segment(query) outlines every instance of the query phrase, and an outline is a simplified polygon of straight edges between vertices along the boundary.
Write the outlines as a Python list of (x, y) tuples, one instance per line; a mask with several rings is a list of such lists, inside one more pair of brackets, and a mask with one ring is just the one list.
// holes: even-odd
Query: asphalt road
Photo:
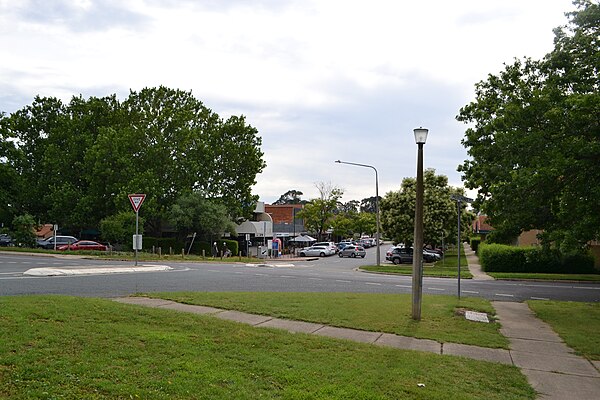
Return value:
[[(118, 297), (140, 292), (175, 291), (265, 291), (288, 292), (356, 292), (379, 293), (411, 293), (411, 276), (394, 276), (361, 272), (355, 269), (361, 265), (375, 264), (375, 248), (371, 248), (365, 259), (351, 259), (334, 256), (312, 261), (297, 260), (281, 263), (266, 261), (264, 266), (260, 266), (237, 263), (168, 263), (172, 270), (164, 272), (148, 272), (63, 276), (26, 276), (23, 272), (36, 268), (89, 268), (109, 266), (133, 266), (133, 262), (110, 261), (34, 255), (0, 252), (0, 295), (51, 294), (98, 297)], [(520, 301), (531, 299), (545, 299), (596, 302), (600, 301), (600, 284), (514, 281), (478, 281), (461, 279), (461, 297), (483, 297), (491, 300)], [(457, 279), (423, 278), (423, 293), (457, 295)], [(146, 265), (166, 265), (154, 262)], [(384, 254), (387, 247), (381, 247)]]

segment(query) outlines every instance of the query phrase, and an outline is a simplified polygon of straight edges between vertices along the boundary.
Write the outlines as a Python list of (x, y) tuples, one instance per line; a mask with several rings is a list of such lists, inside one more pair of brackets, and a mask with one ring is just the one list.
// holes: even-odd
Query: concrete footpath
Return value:
[(526, 304), (507, 302), (492, 302), (502, 325), (501, 333), (510, 339), (510, 350), (488, 348), (452, 343), (440, 343), (433, 340), (412, 338), (393, 334), (334, 327), (320, 324), (288, 320), (210, 307), (189, 305), (166, 300), (141, 297), (116, 298), (116, 302), (213, 316), (217, 318), (248, 324), (257, 327), (278, 328), (294, 333), (299, 332), (401, 349), (422, 351), (445, 355), (451, 355), (517, 366), (526, 376), (529, 382), (538, 393), (540, 399), (583, 400), (595, 400), (600, 398), (600, 361), (595, 364), (581, 357), (575, 355), (573, 350), (567, 347), (550, 327), (535, 317)]
[(479, 262), (478, 256), (476, 254), (471, 248), (469, 244), (465, 242), (463, 245), (464, 253), (466, 257), (469, 271), (473, 276), (472, 280), (494, 280), (494, 278), (484, 272)]

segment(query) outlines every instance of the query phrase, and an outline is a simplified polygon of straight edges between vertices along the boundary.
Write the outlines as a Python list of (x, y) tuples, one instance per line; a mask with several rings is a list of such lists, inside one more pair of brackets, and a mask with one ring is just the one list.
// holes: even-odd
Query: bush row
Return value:
[(553, 250), (546, 250), (536, 247), (519, 247), (497, 244), (487, 244), (483, 243), (478, 246), (478, 255), (483, 270), (487, 272), (512, 272), (535, 273), (556, 273), (579, 274), (599, 273), (594, 267), (594, 260), (592, 256), (588, 254), (579, 254), (563, 256), (557, 251)]

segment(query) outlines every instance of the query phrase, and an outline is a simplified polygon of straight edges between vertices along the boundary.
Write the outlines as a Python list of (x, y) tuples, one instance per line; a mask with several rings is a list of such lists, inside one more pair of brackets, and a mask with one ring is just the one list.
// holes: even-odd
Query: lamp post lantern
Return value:
[(423, 148), (427, 139), (428, 129), (422, 127), (414, 129), (415, 142), (418, 146), (417, 169), (416, 196), (415, 209), (414, 232), (413, 257), (412, 286), (412, 318), (415, 320), (421, 320), (421, 314), (422, 292), (423, 268), (422, 264), (423, 258), (423, 161)]
[(378, 189), (378, 173), (377, 169), (373, 166), (369, 165), (350, 162), (346, 162), (339, 160), (334, 161), (340, 164), (345, 164), (363, 167), (370, 168), (375, 171), (375, 184), (376, 194), (375, 198), (376, 218), (376, 247), (377, 245), (376, 258), (377, 266), (380, 266), (380, 220), (379, 203), (378, 198), (379, 200)]

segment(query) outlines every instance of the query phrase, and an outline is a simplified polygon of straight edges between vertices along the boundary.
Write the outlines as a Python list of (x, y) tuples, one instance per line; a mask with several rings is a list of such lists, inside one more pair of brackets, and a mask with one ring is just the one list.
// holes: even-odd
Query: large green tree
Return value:
[(471, 158), (459, 167), (468, 188), (478, 189), (477, 206), (487, 214), (495, 228), (515, 235), (528, 229), (543, 229), (545, 242), (559, 244), (565, 251), (583, 247), (585, 243), (600, 236), (600, 215), (597, 210), (600, 199), (600, 65), (600, 5), (596, 2), (581, 0), (575, 2), (577, 10), (568, 14), (568, 25), (555, 29), (554, 50), (541, 60), (516, 60), (497, 75), (492, 75), (476, 85), (476, 100), (461, 109), (457, 119), (471, 125), (467, 130), (463, 142)]
[[(458, 214), (457, 203), (451, 199), (452, 194), (464, 195), (463, 189), (449, 186), (447, 177), (443, 175), (436, 175), (434, 169), (425, 169), (424, 174), (423, 222), (424, 244), (439, 244), (443, 235), (447, 242), (457, 237)], [(414, 223), (416, 192), (416, 178), (404, 178), (399, 191), (388, 192), (382, 200), (380, 205), (381, 215), (381, 223), (385, 236), (390, 237), (396, 242), (412, 245), (414, 236)], [(467, 234), (474, 215), (466, 210), (466, 204), (462, 202), (461, 219), (462, 231)]]
[(0, 116), (0, 178), (10, 186), (11, 190), (0, 190), (0, 204), (13, 215), (28, 212), (41, 222), (55, 222), (74, 231), (97, 226), (102, 219), (130, 209), (127, 197), (128, 193), (147, 193), (141, 212), (145, 218), (148, 232), (159, 235), (169, 209), (182, 194), (196, 190), (226, 206), (230, 218), (249, 217), (257, 198), (250, 192), (257, 176), (265, 166), (260, 148), (261, 140), (256, 129), (247, 124), (243, 116), (233, 116), (225, 120), (207, 108), (189, 92), (161, 87), (132, 92), (122, 104), (113, 96), (85, 100), (76, 96), (66, 105), (57, 99), (36, 97), (32, 104), (8, 116)]

